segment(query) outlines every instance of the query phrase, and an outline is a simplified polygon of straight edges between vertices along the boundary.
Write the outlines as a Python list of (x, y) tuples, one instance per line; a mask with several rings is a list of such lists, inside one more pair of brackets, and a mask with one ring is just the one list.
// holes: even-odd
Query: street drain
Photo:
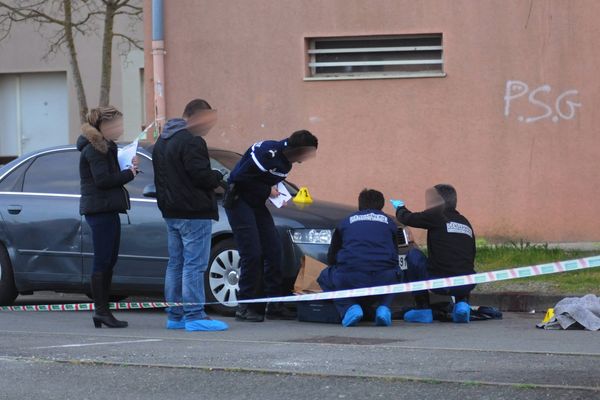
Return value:
[(296, 339), (289, 340), (286, 342), (293, 343), (305, 343), (328, 344), (353, 345), (375, 345), (392, 343), (404, 341), (400, 339), (365, 338), (355, 337), (325, 336), (317, 336), (308, 338)]

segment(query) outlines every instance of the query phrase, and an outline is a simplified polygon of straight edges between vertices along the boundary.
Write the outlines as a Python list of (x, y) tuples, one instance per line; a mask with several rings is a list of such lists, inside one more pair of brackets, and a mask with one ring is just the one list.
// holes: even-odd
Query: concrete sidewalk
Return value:
[(429, 325), (413, 325), (397, 321), (392, 328), (375, 327), (369, 322), (355, 328), (342, 328), (336, 325), (275, 321), (256, 324), (245, 324), (226, 317), (231, 329), (221, 333), (193, 333), (164, 330), (165, 317), (162, 311), (134, 311), (118, 313), (130, 322), (130, 328), (122, 330), (93, 329), (90, 312), (36, 313), (0, 312), (0, 355), (4, 378), (8, 380), (10, 367), (39, 369), (51, 362), (57, 370), (68, 371), (70, 365), (98, 368), (147, 367), (204, 371), (219, 371), (224, 374), (264, 373), (277, 375), (336, 380), (347, 377), (378, 382), (419, 382), (419, 385), (436, 383), (456, 387), (476, 387), (480, 390), (501, 393), (512, 399), (517, 398), (512, 391), (530, 388), (529, 398), (556, 393), (569, 394), (571, 398), (589, 398), (600, 397), (600, 341), (597, 332), (575, 331), (545, 331), (534, 328), (542, 315), (506, 314), (504, 320), (476, 322), (469, 324), (436, 323)]

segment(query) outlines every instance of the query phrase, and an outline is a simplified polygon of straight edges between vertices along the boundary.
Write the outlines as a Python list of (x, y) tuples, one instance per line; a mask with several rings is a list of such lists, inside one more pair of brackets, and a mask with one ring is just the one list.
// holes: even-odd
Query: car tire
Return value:
[(1, 243), (0, 246), (0, 306), (8, 306), (13, 304), (18, 294), (15, 284), (12, 266), (7, 251)]
[[(234, 240), (230, 238), (216, 243), (211, 250), (211, 254), (207, 270), (205, 274), (205, 295), (207, 303), (219, 303), (207, 305), (210, 309), (220, 314), (229, 316), (234, 314), (237, 306), (237, 293), (239, 290), (238, 282), (239, 278), (239, 254)], [(232, 303), (223, 304), (228, 301)]]

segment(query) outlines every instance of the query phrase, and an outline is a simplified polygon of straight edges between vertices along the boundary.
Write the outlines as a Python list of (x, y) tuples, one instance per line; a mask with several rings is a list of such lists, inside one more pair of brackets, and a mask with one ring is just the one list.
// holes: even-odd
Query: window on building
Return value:
[(426, 35), (375, 36), (325, 38), (312, 38), (307, 40), (308, 56), (307, 80), (318, 79), (359, 79), (382, 78), (437, 77), (444, 76), (442, 34), (428, 34)]

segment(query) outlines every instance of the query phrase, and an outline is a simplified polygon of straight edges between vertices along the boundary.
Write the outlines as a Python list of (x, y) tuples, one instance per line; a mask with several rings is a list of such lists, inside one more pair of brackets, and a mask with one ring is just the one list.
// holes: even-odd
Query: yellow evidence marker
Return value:
[(553, 308), (549, 308), (547, 311), (545, 316), (542, 322), (542, 324), (545, 324), (552, 320), (552, 319), (554, 316), (554, 310)]
[(294, 202), (300, 204), (309, 204), (313, 203), (313, 201), (308, 191), (308, 187), (300, 187), (299, 191), (295, 197), (293, 199)]

